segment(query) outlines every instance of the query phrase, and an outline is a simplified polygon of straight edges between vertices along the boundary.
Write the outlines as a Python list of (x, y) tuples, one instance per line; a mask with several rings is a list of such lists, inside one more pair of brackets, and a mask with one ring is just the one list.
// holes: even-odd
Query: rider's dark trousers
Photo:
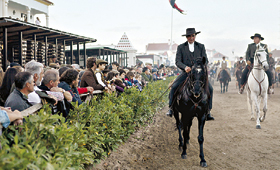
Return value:
[[(248, 66), (246, 66), (242, 73), (241, 81), (241, 85), (244, 86), (247, 81), (248, 77), (248, 73), (249, 71)], [(269, 86), (272, 86), (272, 76), (273, 78), (272, 74), (273, 75), (270, 70), (266, 70), (268, 71), (265, 71), (268, 77), (269, 82)]]
[[(188, 76), (189, 75), (185, 72), (181, 73), (181, 75), (177, 77), (177, 78), (174, 82), (174, 83), (171, 88), (169, 96), (169, 108), (172, 105), (173, 99), (174, 94), (178, 86), (185, 81)], [(213, 109), (212, 108), (213, 93), (213, 89), (212, 85), (208, 82), (208, 85), (210, 94), (210, 98), (208, 100), (209, 106), (209, 110)]]

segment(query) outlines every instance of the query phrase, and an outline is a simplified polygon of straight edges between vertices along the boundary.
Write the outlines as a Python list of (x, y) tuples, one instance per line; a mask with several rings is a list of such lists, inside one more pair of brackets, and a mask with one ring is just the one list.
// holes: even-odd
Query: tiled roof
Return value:
[[(168, 51), (170, 49), (170, 45), (167, 43), (149, 43), (146, 48), (147, 51)], [(176, 51), (178, 46), (179, 45), (175, 43), (175, 44), (172, 45), (172, 50)]]

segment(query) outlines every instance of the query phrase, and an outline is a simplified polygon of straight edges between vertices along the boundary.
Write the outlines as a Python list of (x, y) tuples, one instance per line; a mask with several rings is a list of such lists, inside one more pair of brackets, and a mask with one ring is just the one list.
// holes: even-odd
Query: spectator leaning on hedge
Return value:
[(63, 100), (65, 97), (67, 101), (71, 102), (72, 100), (72, 94), (71, 96), (70, 92), (66, 91), (63, 89), (58, 87), (59, 81), (59, 74), (58, 70), (52, 69), (50, 69), (45, 72), (43, 80), (41, 86), (37, 87), (40, 89), (47, 92), (49, 94), (51, 94), (55, 96), (58, 100), (59, 101), (63, 101)]
[(94, 72), (96, 69), (96, 59), (95, 57), (91, 57), (87, 59), (87, 64), (86, 62), (87, 68), (87, 69), (83, 75), (81, 79), (81, 87), (89, 87), (87, 86), (93, 87), (94, 90), (102, 90), (104, 89), (102, 85), (98, 84), (96, 77), (94, 73)]
[(70, 93), (72, 96), (72, 102), (78, 102), (79, 105), (83, 103), (82, 102), (80, 98), (79, 93), (77, 89), (79, 81), (79, 72), (74, 69), (68, 69), (62, 74), (60, 78), (60, 82), (58, 86), (66, 91), (70, 92)]
[(28, 95), (34, 91), (34, 80), (32, 74), (28, 72), (19, 72), (15, 77), (15, 88), (11, 94), (9, 96), (6, 101), (4, 106), (6, 107), (10, 107), (13, 112), (15, 110), (22, 111), (28, 108), (33, 105), (28, 101)]
[(106, 65), (108, 62), (104, 60), (100, 59), (97, 59), (96, 61), (96, 65), (97, 67), (94, 72), (95, 74), (95, 76), (97, 80), (98, 84), (100, 84), (103, 88), (107, 90), (107, 87), (105, 83), (104, 83), (105, 81), (102, 71), (105, 69)]
[(9, 68), (6, 72), (4, 76), (4, 77), (2, 85), (0, 89), (0, 105), (3, 106), (4, 106), (6, 100), (9, 95), (12, 91), (11, 92), (11, 88), (14, 83), (15, 76), (19, 71), (17, 69), (13, 68)]
[(36, 60), (29, 61), (31, 62), (26, 63), (25, 67), (25, 71), (31, 73), (33, 76), (35, 84), (33, 92), (28, 95), (28, 100), (32, 105), (36, 104), (41, 103), (41, 99), (40, 97), (35, 91), (40, 90), (40, 89), (37, 87), (41, 85), (41, 82), (43, 78), (44, 74), (43, 64), (40, 63), (35, 61)]
[(152, 81), (152, 76), (150, 74), (150, 70), (146, 67), (144, 67), (143, 70), (142, 75), (141, 73), (142, 78), (146, 79), (144, 80), (147, 81)]
[[(21, 113), (21, 112), (17, 111), (19, 110), (12, 111), (6, 108), (2, 107), (0, 107), (0, 123), (3, 127), (7, 128), (10, 124), (10, 123), (15, 121), (15, 125), (17, 121), (17, 124), (19, 119), (19, 121), (21, 120), (22, 122), (23, 117)], [(1, 132), (1, 128), (0, 130)]]

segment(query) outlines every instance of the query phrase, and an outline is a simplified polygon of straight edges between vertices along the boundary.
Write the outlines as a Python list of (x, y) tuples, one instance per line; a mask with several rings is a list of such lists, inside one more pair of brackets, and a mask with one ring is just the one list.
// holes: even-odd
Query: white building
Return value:
[(50, 5), (54, 5), (51, 1), (47, 0), (0, 0), (0, 17), (9, 17), (32, 23), (35, 23), (36, 19), (36, 14), (44, 14), (46, 18), (46, 25), (48, 28), (49, 24), (49, 11), (48, 9)]
[(127, 57), (128, 63), (127, 63), (129, 67), (131, 66), (135, 66), (136, 64), (136, 54), (137, 50), (135, 49), (130, 41), (127, 36), (126, 33), (124, 33), (119, 42), (115, 47), (115, 49), (121, 50), (123, 51), (127, 51)]

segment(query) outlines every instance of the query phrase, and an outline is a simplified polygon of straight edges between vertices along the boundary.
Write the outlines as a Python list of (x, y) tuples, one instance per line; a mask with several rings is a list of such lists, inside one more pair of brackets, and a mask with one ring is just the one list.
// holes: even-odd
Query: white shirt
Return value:
[(194, 43), (191, 44), (188, 42), (190, 52), (194, 52)]
[(101, 73), (97, 72), (99, 73), (96, 73), (96, 77), (99, 84), (100, 84), (104, 87), (106, 87), (106, 86), (103, 82), (101, 77)]
[(32, 104), (33, 105), (40, 103), (41, 103), (41, 99), (37, 93), (35, 91), (43, 91), (36, 86), (34, 86), (34, 91), (30, 93), (28, 95), (28, 102)]
[(255, 45), (257, 46), (255, 47), (258, 47), (259, 46), (260, 48), (260, 43), (259, 43)]
[(38, 20), (36, 20), (35, 23), (36, 25), (40, 25), (41, 22)]
[(222, 63), (227, 63), (227, 61), (223, 60), (222, 61), (220, 64), (220, 68), (222, 68)]

